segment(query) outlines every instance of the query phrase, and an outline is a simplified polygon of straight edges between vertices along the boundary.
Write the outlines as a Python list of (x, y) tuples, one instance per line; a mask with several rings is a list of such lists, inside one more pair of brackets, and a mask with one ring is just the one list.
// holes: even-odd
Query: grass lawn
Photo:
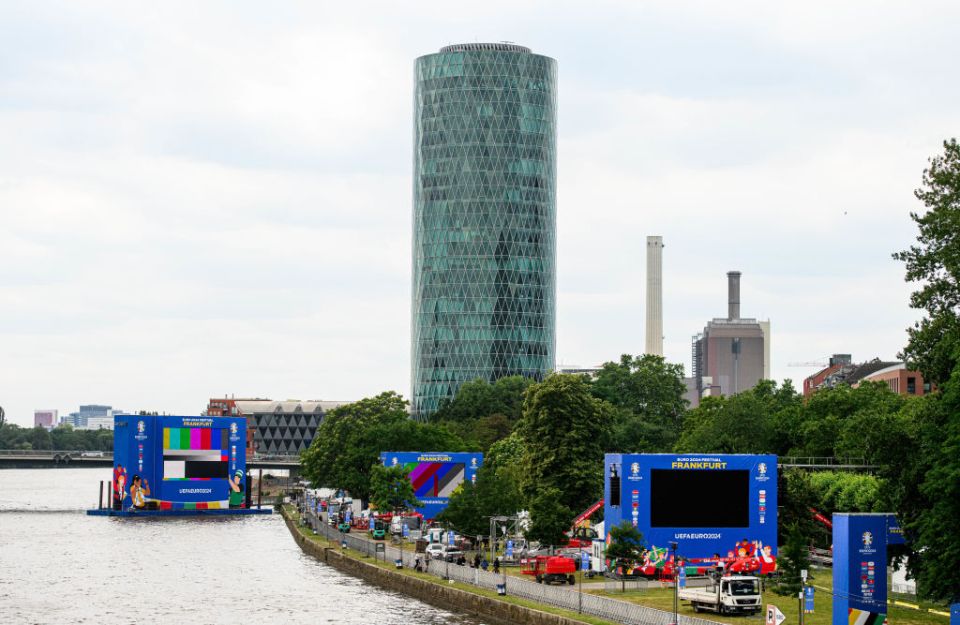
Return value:
[[(814, 613), (804, 615), (804, 625), (830, 625), (832, 621), (832, 569), (815, 569), (810, 572), (815, 576), (808, 582), (816, 588), (815, 593)], [(639, 591), (628, 591), (624, 594), (617, 591), (590, 591), (596, 594), (617, 598), (668, 611), (673, 611), (673, 588), (653, 588)], [(949, 617), (899, 606), (890, 603), (888, 607), (888, 622), (892, 625), (949, 625)], [(680, 601), (679, 614), (698, 617), (736, 625), (762, 624), (764, 620), (764, 612), (751, 616), (724, 616), (709, 612), (696, 614), (687, 602)], [(784, 597), (767, 590), (763, 595), (763, 605), (775, 604), (786, 617), (785, 625), (799, 625), (799, 600), (795, 597)]]

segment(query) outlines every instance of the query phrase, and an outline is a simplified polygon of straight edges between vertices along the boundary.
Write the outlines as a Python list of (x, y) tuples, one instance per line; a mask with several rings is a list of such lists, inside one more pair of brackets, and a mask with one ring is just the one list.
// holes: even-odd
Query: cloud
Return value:
[(409, 393), (410, 257), (412, 68), (414, 58), (453, 42), (512, 40), (558, 59), (560, 75), (558, 258), (558, 356), (569, 363), (593, 364), (643, 349), (644, 236), (663, 234), (667, 356), (689, 367), (689, 337), (725, 310), (725, 270), (743, 270), (743, 311), (773, 320), (774, 376), (801, 377), (785, 364), (850, 351), (856, 359), (894, 356), (915, 313), (907, 308), (902, 269), (888, 254), (909, 244), (915, 231), (906, 213), (919, 207), (911, 196), (927, 158), (959, 125), (957, 82), (947, 80), (960, 47), (951, 28), (960, 9), (949, 3), (816, 3), (785, 7), (767, 3), (657, 2), (493, 2), (480, 5), (369, 3), (359, 7), (295, 2), (265, 10), (256, 2), (168, 3), (146, 7), (104, 0), (91, 3), (11, 2), (0, 8), (0, 400), (13, 422), (29, 423), (32, 408), (54, 405), (67, 413), (81, 403), (111, 403), (124, 408), (196, 413), (213, 394), (352, 399), (390, 388)]

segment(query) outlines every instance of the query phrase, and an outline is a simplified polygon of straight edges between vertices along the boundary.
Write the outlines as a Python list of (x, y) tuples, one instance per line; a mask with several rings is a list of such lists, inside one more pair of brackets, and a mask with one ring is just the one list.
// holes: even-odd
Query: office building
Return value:
[(58, 424), (58, 410), (54, 409), (47, 410), (34, 410), (34, 427), (43, 427), (49, 430), (57, 426)]
[(648, 236), (646, 240), (647, 246), (646, 269), (647, 273), (646, 290), (646, 342), (645, 353), (650, 355), (663, 356), (663, 319), (662, 296), (662, 259), (663, 241), (661, 236)]
[(731, 270), (728, 274), (728, 314), (726, 318), (715, 318), (708, 323), (701, 334), (694, 335), (692, 343), (693, 379), (699, 397), (714, 395), (732, 395), (753, 387), (762, 379), (769, 376), (769, 321), (759, 322), (755, 319), (740, 317), (740, 272)]
[(555, 60), (510, 43), (452, 45), (415, 60), (412, 336), (411, 365), (413, 415), (421, 418), (435, 411), (442, 399), (453, 397), (462, 383), (479, 378), (494, 381), (504, 376), (521, 375), (539, 380), (554, 368), (555, 350), (556, 176), (556, 106), (557, 68)]
[(296, 455), (309, 447), (326, 413), (334, 408), (351, 403), (342, 401), (302, 401), (298, 400), (276, 401), (265, 399), (243, 399), (211, 398), (204, 414), (210, 416), (242, 416), (247, 418), (247, 458), (257, 455)]

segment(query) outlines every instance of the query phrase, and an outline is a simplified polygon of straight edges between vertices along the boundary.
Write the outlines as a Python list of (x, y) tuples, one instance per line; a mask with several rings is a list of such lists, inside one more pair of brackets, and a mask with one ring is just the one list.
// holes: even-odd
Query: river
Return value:
[(404, 595), (381, 589), (343, 574), (300, 552), (279, 515), (221, 518), (118, 519), (86, 516), (82, 510), (96, 505), (99, 481), (111, 479), (111, 469), (0, 469), (0, 623), (8, 625), (25, 623), (145, 624), (150, 623), (236, 625), (245, 623), (369, 625), (478, 625), (478, 621), (435, 608)]

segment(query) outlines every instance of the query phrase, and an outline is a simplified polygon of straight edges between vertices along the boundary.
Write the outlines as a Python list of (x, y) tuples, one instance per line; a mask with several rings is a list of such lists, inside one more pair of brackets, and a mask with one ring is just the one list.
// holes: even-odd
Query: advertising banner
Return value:
[(771, 455), (678, 454), (606, 454), (605, 459), (605, 524), (607, 531), (626, 520), (639, 529), (650, 548), (666, 548), (670, 542), (678, 542), (677, 553), (693, 562), (713, 560), (738, 573), (768, 573), (776, 569), (777, 507), (777, 457)]
[(424, 504), (415, 510), (426, 519), (434, 519), (447, 505), (451, 494), (465, 481), (476, 482), (477, 470), (482, 466), (483, 454), (479, 452), (456, 453), (438, 452), (381, 452), (381, 462), (386, 466), (404, 466), (410, 473), (410, 479), (417, 497)]
[(833, 549), (834, 563), (833, 586), (833, 625), (881, 625), (886, 618), (887, 606), (886, 545), (888, 514), (850, 514), (838, 513), (833, 515)]
[(805, 607), (804, 609), (806, 613), (814, 613), (814, 604), (815, 590), (813, 586), (804, 586), (804, 603)]
[(246, 419), (241, 417), (197, 417), (138, 415), (117, 415), (114, 421), (114, 508), (192, 509), (196, 510), (243, 507), (245, 480)]

